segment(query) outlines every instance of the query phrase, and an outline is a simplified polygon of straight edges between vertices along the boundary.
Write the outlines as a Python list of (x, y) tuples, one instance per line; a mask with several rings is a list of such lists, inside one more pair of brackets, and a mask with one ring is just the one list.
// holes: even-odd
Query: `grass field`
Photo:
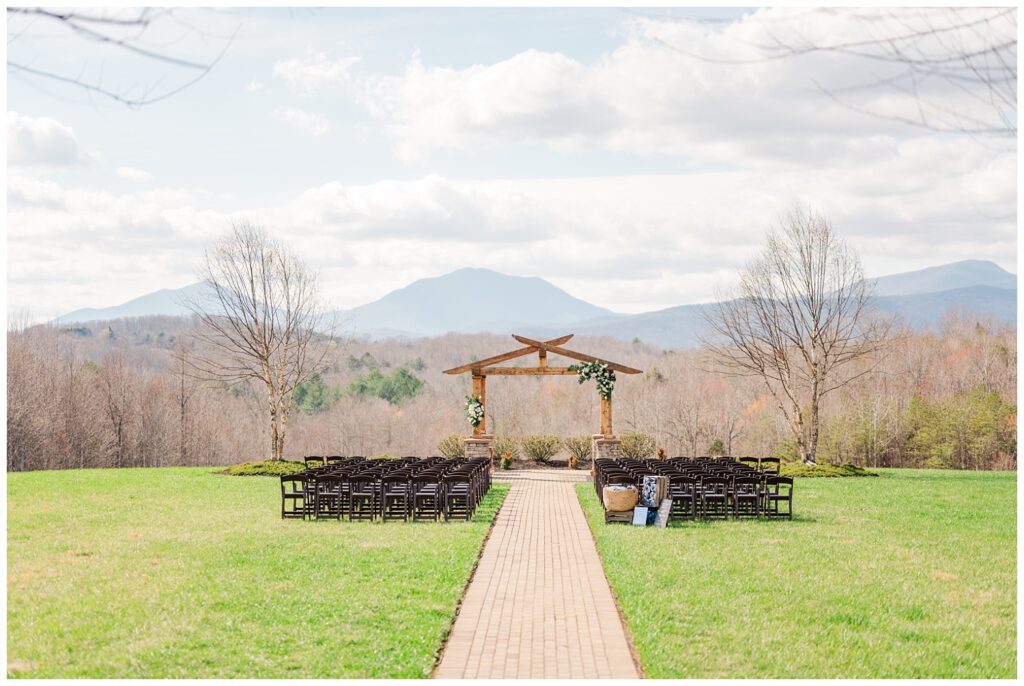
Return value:
[(278, 480), (270, 478), (218, 476), (209, 469), (174, 469), (41, 472), (8, 475), (8, 675), (24, 677), (423, 677), (429, 674), (496, 509), (508, 488), (495, 484), (472, 523), (351, 523), (280, 521)]
[(595, 492), (589, 484), (578, 486), (578, 493), (593, 530), (607, 574), (620, 603), (646, 675), (653, 678), (728, 677), (1012, 677), (1016, 676), (1016, 473), (883, 470), (881, 478), (798, 479), (795, 487), (795, 521), (690, 523), (664, 530), (605, 524)]

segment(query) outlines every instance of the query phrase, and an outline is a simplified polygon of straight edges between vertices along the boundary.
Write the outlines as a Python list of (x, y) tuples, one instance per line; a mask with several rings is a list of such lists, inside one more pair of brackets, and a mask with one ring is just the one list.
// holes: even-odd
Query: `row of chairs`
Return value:
[[(644, 475), (660, 475), (669, 478), (668, 496), (673, 500), (669, 520), (748, 518), (764, 517), (793, 519), (793, 479), (779, 475), (779, 458), (751, 458), (736, 460), (729, 458), (672, 458), (668, 460), (641, 460), (601, 458), (594, 461), (595, 487), (600, 499), (605, 485), (626, 484), (640, 488)], [(757, 466), (752, 466), (751, 461), (755, 459)]]
[(479, 503), (490, 488), (490, 470), (487, 458), (472, 459), (435, 457), (422, 458), (409, 456), (393, 460), (358, 457), (344, 457), (309, 468), (297, 474), (281, 477), (282, 518), (339, 519), (346, 516), (350, 521), (369, 520), (432, 520), (471, 519)]

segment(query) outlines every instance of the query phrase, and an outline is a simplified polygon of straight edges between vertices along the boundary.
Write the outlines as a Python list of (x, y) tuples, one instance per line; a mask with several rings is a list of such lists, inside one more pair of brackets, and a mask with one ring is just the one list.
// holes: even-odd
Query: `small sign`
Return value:
[(635, 526), (647, 526), (647, 520), (648, 508), (643, 506), (634, 507), (632, 524)]
[(655, 526), (659, 528), (666, 528), (668, 521), (670, 512), (672, 505), (672, 498), (663, 498), (657, 512), (657, 516), (655, 522)]

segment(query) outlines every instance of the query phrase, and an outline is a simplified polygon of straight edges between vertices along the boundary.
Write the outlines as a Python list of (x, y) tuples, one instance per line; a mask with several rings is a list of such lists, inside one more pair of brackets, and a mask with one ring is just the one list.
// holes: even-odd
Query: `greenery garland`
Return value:
[(469, 422), (474, 429), (483, 421), (484, 415), (484, 408), (481, 399), (477, 396), (466, 396), (466, 415)]
[(601, 397), (607, 400), (611, 399), (616, 378), (614, 370), (610, 369), (608, 365), (600, 363), (596, 360), (592, 362), (580, 365), (573, 365), (568, 368), (578, 374), (578, 383), (582, 384), (586, 381), (592, 379), (596, 381), (599, 393)]

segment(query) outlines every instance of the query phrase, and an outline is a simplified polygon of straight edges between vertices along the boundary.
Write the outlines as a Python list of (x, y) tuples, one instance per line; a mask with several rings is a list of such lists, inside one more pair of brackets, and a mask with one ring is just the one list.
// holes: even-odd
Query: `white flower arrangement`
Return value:
[(481, 399), (477, 396), (466, 396), (466, 417), (474, 429), (483, 421), (484, 415), (484, 408)]
[(607, 400), (611, 398), (616, 378), (614, 370), (610, 369), (608, 365), (600, 363), (596, 361), (580, 365), (574, 365), (568, 368), (578, 373), (578, 383), (582, 384), (586, 381), (592, 379), (596, 381), (599, 393), (601, 397)]

